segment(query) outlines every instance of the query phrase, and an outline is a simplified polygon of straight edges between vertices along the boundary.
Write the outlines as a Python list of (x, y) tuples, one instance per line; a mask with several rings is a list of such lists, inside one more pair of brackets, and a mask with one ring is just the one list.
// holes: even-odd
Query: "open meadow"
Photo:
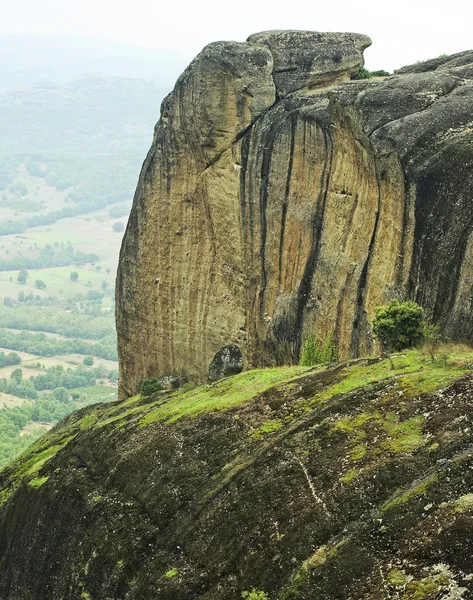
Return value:
[[(69, 412), (91, 403), (112, 401), (117, 398), (118, 370), (114, 321), (114, 285), (122, 232), (113, 230), (115, 223), (126, 225), (127, 215), (114, 218), (111, 214), (127, 213), (129, 204), (118, 203), (83, 215), (62, 219), (54, 223), (32, 228), (20, 234), (3, 235), (0, 240), (0, 468)], [(54, 262), (67, 263), (55, 266)], [(8, 268), (13, 263), (17, 268)]]

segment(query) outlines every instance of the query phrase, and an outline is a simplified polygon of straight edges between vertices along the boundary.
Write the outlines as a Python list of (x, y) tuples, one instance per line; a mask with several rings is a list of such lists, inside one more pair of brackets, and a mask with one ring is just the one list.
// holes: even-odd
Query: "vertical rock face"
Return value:
[(117, 319), (122, 397), (135, 393), (142, 379), (169, 372), (195, 379), (205, 378), (211, 358), (222, 346), (234, 344), (242, 350), (246, 368), (298, 361), (302, 342), (310, 331), (322, 339), (332, 332), (342, 358), (372, 351), (373, 343), (369, 323), (377, 306), (396, 296), (417, 299), (450, 336), (466, 339), (473, 330), (471, 279), (473, 272), (473, 167), (473, 51), (431, 63), (424, 69), (404, 67), (402, 74), (382, 80), (348, 81), (363, 63), (362, 52), (371, 42), (363, 35), (283, 31), (251, 35), (247, 43), (220, 42), (207, 46), (177, 81), (176, 87), (163, 103), (153, 143), (143, 167), (121, 253), (117, 284)]

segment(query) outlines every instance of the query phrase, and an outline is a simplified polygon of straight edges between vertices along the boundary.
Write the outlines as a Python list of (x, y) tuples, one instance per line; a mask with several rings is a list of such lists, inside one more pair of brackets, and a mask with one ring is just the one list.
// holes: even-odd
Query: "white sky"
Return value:
[(393, 69), (409, 63), (446, 53), (459, 52), (473, 47), (472, 19), (473, 4), (467, 0), (352, 0), (287, 0), (283, 2), (276, 0), (147, 0), (25, 0), (0, 0), (0, 33), (31, 33), (85, 35), (154, 48), (177, 50), (192, 57), (207, 43), (218, 40), (231, 40), (244, 41), (249, 34), (268, 29), (303, 29), (319, 31), (352, 31), (369, 34), (374, 45), (365, 54), (368, 69)]

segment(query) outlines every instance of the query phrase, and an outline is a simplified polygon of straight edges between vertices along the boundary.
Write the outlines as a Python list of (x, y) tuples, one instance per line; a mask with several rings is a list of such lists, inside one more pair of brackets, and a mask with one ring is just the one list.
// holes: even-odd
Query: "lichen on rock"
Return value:
[[(10, 600), (62, 600), (117, 598), (125, 600), (238, 599), (247, 590), (263, 590), (270, 600), (340, 599), (407, 600), (451, 598), (467, 600), (473, 593), (471, 550), (473, 542), (473, 416), (471, 410), (473, 379), (465, 364), (472, 361), (472, 350), (462, 350), (463, 368), (450, 367), (411, 350), (393, 371), (387, 359), (353, 361), (316, 368), (284, 367), (249, 371), (192, 389), (181, 389), (143, 401), (140, 396), (109, 404), (97, 404), (72, 414), (0, 473), (0, 597)], [(413, 429), (430, 444), (403, 444), (392, 453), (385, 444)], [(425, 390), (405, 385), (423, 373)], [(433, 453), (429, 446), (440, 439), (440, 447)], [(454, 378), (445, 385), (446, 371)]]

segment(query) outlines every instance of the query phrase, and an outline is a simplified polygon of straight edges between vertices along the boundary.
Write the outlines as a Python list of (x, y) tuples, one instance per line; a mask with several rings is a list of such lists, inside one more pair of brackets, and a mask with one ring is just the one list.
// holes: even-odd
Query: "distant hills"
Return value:
[(64, 36), (47, 36), (36, 34), (8, 35), (0, 34), (0, 89), (8, 89), (28, 86), (46, 80), (59, 84), (63, 84), (85, 73), (100, 73), (106, 76), (118, 76), (149, 79), (157, 84), (170, 87), (189, 62), (189, 58), (174, 51), (162, 50), (154, 50), (92, 38)]
[(131, 201), (142, 161), (151, 143), (154, 124), (158, 120), (161, 101), (173, 86), (174, 82), (189, 61), (188, 57), (172, 51), (158, 51), (90, 38), (25, 34), (21, 35), (0, 35), (0, 235), (23, 232), (31, 226), (51, 224), (59, 219), (89, 212), (118, 201)]
[(142, 161), (151, 143), (153, 127), (159, 116), (160, 103), (170, 89), (147, 80), (94, 74), (81, 76), (65, 84), (40, 83), (21, 89), (0, 91), (0, 234), (20, 233), (32, 226), (52, 223), (60, 218), (92, 211), (114, 202), (126, 200), (131, 201)]

